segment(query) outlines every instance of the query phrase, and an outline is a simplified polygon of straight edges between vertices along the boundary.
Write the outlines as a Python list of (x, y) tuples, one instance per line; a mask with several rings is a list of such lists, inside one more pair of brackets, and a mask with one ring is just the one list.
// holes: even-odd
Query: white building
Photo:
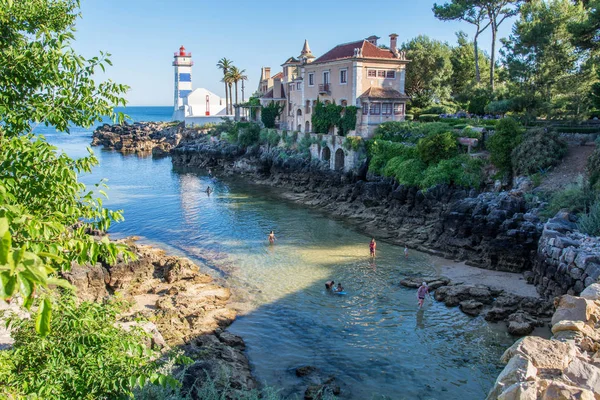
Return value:
[(227, 117), (225, 99), (221, 98), (217, 95), (203, 88), (192, 89), (192, 71), (193, 61), (191, 60), (192, 54), (186, 51), (184, 46), (180, 46), (179, 52), (174, 53), (174, 60), (172, 65), (174, 66), (174, 110), (172, 118), (174, 120), (185, 121), (185, 125), (204, 125), (210, 123), (219, 123), (223, 117)]

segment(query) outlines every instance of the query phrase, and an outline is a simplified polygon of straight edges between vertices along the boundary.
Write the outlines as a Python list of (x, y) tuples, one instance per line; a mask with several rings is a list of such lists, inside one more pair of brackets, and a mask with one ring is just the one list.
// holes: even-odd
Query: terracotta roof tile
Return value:
[(405, 100), (409, 99), (409, 97), (399, 92), (398, 90), (390, 88), (371, 87), (364, 92), (359, 98), (383, 99)]
[(273, 76), (272, 75), (272, 79), (282, 78), (283, 76), (283, 72), (279, 72)]
[(367, 58), (373, 58), (396, 59), (393, 53), (388, 49), (382, 49), (365, 40), (361, 40), (354, 42), (338, 45), (315, 60), (314, 63), (325, 62), (354, 57), (354, 48), (362, 48), (362, 57)]

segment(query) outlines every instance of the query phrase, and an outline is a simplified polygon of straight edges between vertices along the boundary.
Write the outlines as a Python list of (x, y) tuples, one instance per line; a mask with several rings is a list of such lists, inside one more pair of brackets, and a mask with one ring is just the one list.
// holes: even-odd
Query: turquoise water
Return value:
[[(101, 164), (92, 175), (83, 177), (83, 181), (90, 184), (107, 177), (110, 190), (107, 206), (124, 210), (126, 221), (110, 230), (116, 236), (138, 235), (146, 242), (205, 263), (215, 275), (225, 277), (236, 293), (235, 305), (241, 313), (229, 330), (245, 338), (249, 357), (256, 375), (263, 383), (282, 388), (283, 395), (300, 394), (306, 387), (294, 374), (294, 368), (304, 365), (315, 365), (326, 375), (334, 375), (342, 388), (342, 397), (349, 399), (388, 398), (397, 399), (483, 399), (499, 370), (496, 360), (514, 340), (504, 333), (493, 329), (482, 318), (470, 318), (457, 310), (429, 300), (423, 310), (417, 309), (415, 291), (399, 287), (398, 282), (405, 275), (436, 274), (431, 256), (414, 252), (405, 260), (401, 248), (378, 242), (378, 258), (372, 263), (367, 256), (369, 239), (343, 222), (333, 220), (319, 212), (280, 200), (272, 190), (247, 184), (242, 179), (213, 181), (202, 171), (174, 171), (169, 158), (155, 160), (95, 149)], [(76, 130), (69, 136), (38, 128), (53, 143), (75, 157), (83, 155), (91, 139), (90, 131)], [(128, 108), (127, 113), (137, 120), (170, 118), (171, 107), (159, 108)], [(331, 295), (324, 291), (324, 282), (330, 279), (342, 282), (348, 295)], [(269, 230), (275, 230), (277, 243), (271, 247), (266, 240)], [(204, 192), (208, 184), (215, 189), (210, 197)]]

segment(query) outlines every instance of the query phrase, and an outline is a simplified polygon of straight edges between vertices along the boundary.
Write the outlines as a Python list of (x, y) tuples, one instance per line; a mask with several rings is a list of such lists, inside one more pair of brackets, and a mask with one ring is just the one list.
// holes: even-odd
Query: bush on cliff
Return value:
[(417, 143), (420, 139), (430, 135), (447, 132), (449, 129), (447, 124), (439, 122), (427, 123), (417, 123), (401, 121), (390, 121), (379, 125), (375, 130), (373, 138), (398, 142)]
[(448, 159), (456, 155), (458, 151), (457, 141), (453, 134), (449, 132), (439, 133), (425, 137), (419, 141), (416, 148), (420, 159), (426, 164), (430, 165), (439, 163), (442, 160)]
[(246, 148), (256, 144), (259, 142), (260, 134), (260, 125), (253, 123), (247, 123), (241, 122), (237, 124), (238, 134), (238, 142), (242, 147)]
[(152, 383), (175, 386), (180, 385), (177, 380), (157, 373), (158, 363), (153, 361), (158, 354), (142, 345), (149, 337), (140, 327), (126, 331), (116, 325), (117, 317), (123, 310), (124, 303), (110, 302), (105, 304), (85, 302), (78, 304), (74, 297), (67, 295), (53, 301), (54, 312), (51, 322), (51, 332), (44, 338), (36, 333), (36, 319), (11, 319), (12, 335), (15, 341), (12, 349), (0, 352), (0, 393), (9, 398), (24, 396), (45, 399), (81, 399), (122, 398), (132, 395), (134, 387)]
[(275, 102), (272, 102), (265, 107), (261, 107), (261, 120), (266, 128), (275, 128), (275, 123), (280, 114), (284, 107)]
[(475, 158), (465, 154), (452, 158), (440, 161), (438, 164), (431, 166), (424, 171), (422, 180), (419, 186), (424, 189), (432, 187), (439, 184), (444, 184), (476, 188), (480, 187), (483, 180), (483, 171), (482, 173), (483, 160)]
[(579, 216), (579, 220), (577, 226), (580, 231), (587, 234), (591, 236), (600, 236), (600, 201), (596, 200), (591, 206), (588, 210)]
[(578, 214), (583, 212), (591, 206), (594, 202), (596, 195), (590, 188), (586, 181), (580, 176), (577, 181), (569, 185), (562, 190), (552, 193), (547, 205), (543, 208), (542, 215), (545, 217), (552, 217), (561, 210), (566, 210), (572, 213)]
[(398, 156), (391, 159), (387, 164), (383, 172), (383, 176), (394, 177), (399, 184), (411, 186), (420, 186), (423, 178), (423, 173), (427, 167), (419, 158), (407, 158), (402, 156)]
[(597, 192), (600, 188), (600, 148), (598, 144), (597, 144), (595, 149), (588, 159), (586, 167), (589, 179), (590, 186), (594, 188)]
[(369, 167), (369, 172), (378, 175), (383, 175), (383, 170), (388, 162), (395, 157), (402, 157), (403, 159), (414, 158), (416, 157), (416, 150), (414, 147), (410, 147), (400, 143), (396, 143), (384, 140), (373, 139), (367, 142), (367, 153), (370, 158)]
[(542, 128), (536, 128), (529, 131), (524, 135), (523, 140), (512, 152), (512, 162), (515, 174), (519, 175), (524, 174), (528, 175), (536, 173), (558, 164), (561, 159), (566, 155), (567, 149), (567, 144), (556, 132), (547, 132)]
[(490, 158), (492, 162), (499, 170), (502, 174), (511, 174), (512, 170), (512, 151), (520, 144), (523, 130), (520, 124), (515, 120), (511, 118), (503, 118), (496, 126), (495, 133), (486, 143), (486, 147), (490, 152)]

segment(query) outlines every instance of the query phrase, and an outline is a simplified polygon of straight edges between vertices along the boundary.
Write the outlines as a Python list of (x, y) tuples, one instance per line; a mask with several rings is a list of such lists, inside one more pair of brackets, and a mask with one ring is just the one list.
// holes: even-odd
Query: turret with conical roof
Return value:
[(316, 58), (312, 53), (309, 46), (308, 41), (305, 39), (304, 45), (299, 57), (300, 60), (304, 63), (309, 63), (313, 61)]

